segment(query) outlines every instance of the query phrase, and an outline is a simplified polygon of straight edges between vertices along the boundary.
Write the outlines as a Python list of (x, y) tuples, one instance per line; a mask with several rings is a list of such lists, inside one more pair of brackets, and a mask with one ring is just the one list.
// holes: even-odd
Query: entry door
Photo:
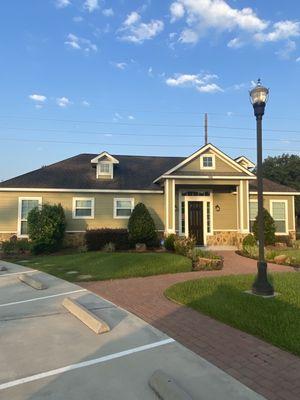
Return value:
[(203, 226), (203, 202), (197, 201), (190, 201), (192, 202), (188, 202), (188, 206), (189, 212), (188, 216), (189, 224), (189, 236), (191, 236), (195, 237), (198, 245), (203, 245), (204, 243), (203, 238), (204, 240), (203, 233), (204, 229)]

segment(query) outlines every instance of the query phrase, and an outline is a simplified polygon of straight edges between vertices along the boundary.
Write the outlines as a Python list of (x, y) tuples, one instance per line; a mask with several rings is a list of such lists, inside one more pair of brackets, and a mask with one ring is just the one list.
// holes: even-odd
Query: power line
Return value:
[[(51, 140), (31, 139), (4, 138), (0, 138), (0, 141), (7, 141), (35, 143), (44, 143), (67, 144), (71, 144), (90, 145), (105, 146), (110, 147), (108, 146), (137, 147), (167, 147), (165, 148), (174, 147), (180, 147), (178, 148), (187, 147), (199, 147), (199, 144), (188, 144), (190, 145), (183, 144), (179, 145), (175, 144), (139, 144), (117, 143), (109, 143), (87, 142), (80, 142)], [(246, 148), (240, 147), (227, 147), (221, 146), (225, 149), (244, 150), (256, 150), (256, 148), (244, 147)], [(282, 152), (282, 147), (281, 149), (269, 148), (265, 148), (264, 151), (271, 151)], [(296, 152), (300, 152), (300, 149), (291, 149), (293, 150), (283, 149), (287, 152), (295, 153)]]

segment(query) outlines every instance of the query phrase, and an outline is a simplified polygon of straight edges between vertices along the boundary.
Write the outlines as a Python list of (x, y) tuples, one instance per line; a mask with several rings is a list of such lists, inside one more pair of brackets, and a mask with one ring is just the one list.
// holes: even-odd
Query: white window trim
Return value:
[[(22, 205), (22, 201), (25, 200), (38, 200), (39, 206), (43, 205), (42, 204), (42, 197), (19, 197), (18, 200), (18, 213), (17, 232), (17, 236), (21, 238), (26, 238), (29, 236), (27, 235), (21, 234), (21, 226), (22, 218), (21, 220)], [(22, 221), (27, 221), (27, 219), (25, 220)]]
[[(110, 176), (112, 180), (113, 178), (113, 163), (108, 161), (99, 161), (97, 164), (96, 170), (97, 172), (97, 178), (101, 177), (102, 176)], [(100, 165), (102, 165), (103, 164), (108, 164), (109, 166), (109, 171), (108, 173), (100, 171)]]
[(114, 207), (113, 211), (114, 219), (128, 219), (131, 217), (129, 216), (118, 216), (117, 213), (117, 202), (120, 201), (130, 201), (131, 203), (131, 213), (134, 208), (134, 198), (114, 198)]
[(273, 216), (273, 203), (279, 203), (277, 202), (284, 203), (285, 205), (285, 221), (286, 231), (284, 232), (275, 232), (275, 235), (286, 235), (289, 233), (288, 224), (288, 200), (284, 199), (281, 200), (277, 199), (270, 199), (270, 213), (275, 222), (275, 220)]
[[(89, 219), (94, 219), (95, 205), (95, 199), (92, 197), (73, 197), (72, 212), (72, 218), (75, 219), (84, 219), (82, 220)], [(76, 216), (76, 201), (91, 201), (91, 216)], [(83, 208), (82, 206), (81, 208)], [(86, 208), (85, 206), (84, 208)]]
[[(209, 170), (215, 170), (215, 154), (207, 153), (200, 156), (200, 169)], [(206, 157), (211, 157), (212, 159), (212, 166), (210, 167), (204, 166), (203, 163), (203, 159)]]

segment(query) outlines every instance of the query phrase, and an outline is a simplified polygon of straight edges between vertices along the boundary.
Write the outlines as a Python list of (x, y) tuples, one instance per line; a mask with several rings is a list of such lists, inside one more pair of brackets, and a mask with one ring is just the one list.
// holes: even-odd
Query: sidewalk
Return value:
[[(180, 342), (193, 351), (206, 359), (252, 389), (271, 400), (295, 400), (300, 398), (300, 358), (294, 356), (250, 335), (228, 326), (193, 310), (174, 303), (166, 299), (163, 294), (165, 289), (175, 283), (205, 276), (215, 276), (235, 274), (256, 273), (256, 261), (238, 256), (232, 251), (218, 252), (224, 256), (225, 262), (223, 271), (183, 273), (122, 280), (82, 283), (83, 286), (135, 314)], [(270, 271), (291, 271), (291, 268), (283, 266), (269, 265)]]

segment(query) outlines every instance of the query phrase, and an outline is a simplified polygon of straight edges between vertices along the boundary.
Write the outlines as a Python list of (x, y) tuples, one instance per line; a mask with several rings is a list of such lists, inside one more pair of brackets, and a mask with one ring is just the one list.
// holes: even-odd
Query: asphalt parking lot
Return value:
[[(0, 265), (6, 266), (8, 271), (0, 272), (0, 399), (19, 400), (63, 400), (80, 400), (85, 399), (96, 400), (154, 400), (159, 398), (149, 386), (148, 382), (155, 370), (161, 370), (173, 379), (193, 400), (241, 400), (258, 400), (263, 398), (228, 375), (145, 322), (128, 312), (76, 285), (43, 273), (13, 264), (0, 261)], [(74, 299), (108, 324), (111, 329), (108, 333), (97, 335), (61, 305), (65, 297)], [(21, 282), (18, 277), (21, 272), (36, 278), (46, 284), (48, 288), (43, 290), (37, 290)]]

